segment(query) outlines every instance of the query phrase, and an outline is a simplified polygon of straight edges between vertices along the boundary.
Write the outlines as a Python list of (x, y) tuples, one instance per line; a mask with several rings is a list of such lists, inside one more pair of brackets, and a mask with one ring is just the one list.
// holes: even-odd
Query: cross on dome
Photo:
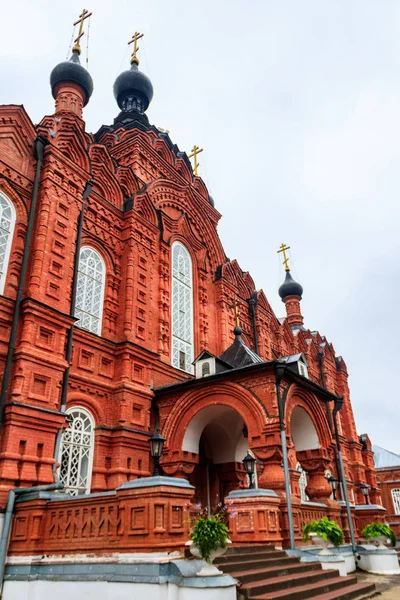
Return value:
[(135, 63), (135, 64), (139, 65), (139, 60), (137, 57), (137, 52), (139, 48), (137, 44), (138, 40), (145, 36), (144, 35), (143, 33), (135, 32), (128, 44), (129, 45), (133, 43), (134, 44), (133, 49), (133, 51), (131, 57), (131, 64)]
[(192, 151), (192, 152), (188, 157), (189, 159), (193, 158), (193, 171), (196, 177), (197, 175), (198, 177), (198, 168), (200, 164), (197, 160), (197, 155), (203, 152), (203, 148), (201, 148), (198, 146), (194, 145)]
[(83, 10), (78, 20), (74, 23), (74, 27), (79, 24), (80, 25), (79, 30), (78, 36), (77, 37), (74, 41), (74, 45), (72, 51), (78, 53), (79, 55), (81, 54), (80, 41), (81, 38), (84, 34), (83, 27), (84, 21), (92, 15), (93, 14), (86, 9), (83, 9)]

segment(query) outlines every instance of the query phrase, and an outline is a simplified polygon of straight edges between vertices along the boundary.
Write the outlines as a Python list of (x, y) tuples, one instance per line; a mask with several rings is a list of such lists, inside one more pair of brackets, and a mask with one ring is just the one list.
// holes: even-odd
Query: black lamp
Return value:
[(336, 491), (338, 486), (339, 480), (332, 476), (333, 475), (328, 475), (326, 478), (327, 480), (330, 484), (332, 488), (333, 495), (333, 499), (336, 500)]
[(149, 440), (150, 444), (150, 450), (154, 463), (154, 467), (153, 476), (159, 476), (159, 464), (160, 458), (162, 454), (165, 438), (157, 431), (155, 431)]
[(254, 489), (254, 478), (256, 459), (248, 452), (243, 461), (245, 468), (247, 474), (249, 478), (249, 489)]
[(359, 486), (363, 495), (365, 498), (365, 502), (368, 506), (369, 502), (369, 498), (368, 500), (370, 486), (369, 485), (365, 483), (360, 483)]

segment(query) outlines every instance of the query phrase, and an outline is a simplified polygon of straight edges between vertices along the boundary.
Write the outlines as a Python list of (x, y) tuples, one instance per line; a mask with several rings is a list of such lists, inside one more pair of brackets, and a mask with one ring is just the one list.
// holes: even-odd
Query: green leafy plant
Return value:
[(227, 523), (228, 518), (227, 513), (227, 507), (220, 504), (209, 514), (206, 509), (202, 509), (200, 504), (194, 506), (200, 511), (192, 520), (192, 526), (190, 532), (190, 536), (194, 545), (198, 548), (203, 558), (209, 563), (211, 552), (221, 547), (225, 549), (229, 534)]
[(373, 522), (368, 525), (362, 530), (361, 535), (366, 539), (372, 539), (376, 538), (380, 536), (384, 536), (390, 539), (392, 546), (396, 545), (397, 538), (393, 530), (386, 524), (382, 523), (377, 523)]
[(343, 543), (343, 534), (342, 530), (335, 522), (330, 520), (326, 517), (322, 517), (319, 521), (313, 521), (308, 523), (304, 525), (303, 530), (303, 540), (306, 541), (309, 539), (311, 533), (315, 533), (317, 535), (321, 537), (326, 541), (330, 542), (337, 547)]

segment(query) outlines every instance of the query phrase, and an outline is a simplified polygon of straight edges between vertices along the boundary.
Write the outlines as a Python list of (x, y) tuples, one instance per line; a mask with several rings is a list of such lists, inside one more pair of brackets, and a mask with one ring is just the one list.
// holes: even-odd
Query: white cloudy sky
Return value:
[[(229, 258), (237, 258), (243, 270), (250, 270), (258, 288), (262, 287), (279, 317), (285, 313), (276, 291), (284, 277), (276, 251), (282, 241), (291, 245), (292, 271), (304, 287), (303, 310), (307, 327), (324, 333), (347, 362), (358, 432), (368, 432), (373, 442), (399, 453), (399, 396), (396, 375), (399, 369), (399, 269), (400, 63), (400, 2), (394, 0), (144, 0), (91, 1), (89, 66), (96, 88), (85, 114), (88, 130), (95, 131), (103, 124), (109, 124), (118, 113), (111, 86), (118, 73), (129, 65), (127, 43), (135, 29), (145, 33), (140, 49), (141, 67), (151, 78), (156, 92), (148, 113), (151, 122), (168, 130), (173, 141), (186, 151), (195, 143), (203, 147), (201, 173), (223, 217), (219, 231)], [(35, 123), (54, 109), (48, 81), (51, 68), (66, 57), (72, 31), (72, 23), (83, 8), (81, 1), (20, 0), (3, 6), (0, 42), (0, 103), (23, 103)]]

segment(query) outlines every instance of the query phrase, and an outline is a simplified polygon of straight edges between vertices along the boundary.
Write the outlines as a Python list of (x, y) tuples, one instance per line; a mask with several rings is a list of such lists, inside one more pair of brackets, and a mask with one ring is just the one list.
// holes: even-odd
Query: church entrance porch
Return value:
[(231, 490), (247, 487), (246, 475), (242, 461), (248, 451), (247, 429), (242, 417), (233, 409), (227, 406), (214, 405), (206, 408), (197, 413), (190, 423), (185, 433), (182, 447), (183, 451), (193, 453), (198, 456), (198, 461), (189, 478), (190, 483), (195, 487), (195, 501), (210, 510), (224, 500)]

